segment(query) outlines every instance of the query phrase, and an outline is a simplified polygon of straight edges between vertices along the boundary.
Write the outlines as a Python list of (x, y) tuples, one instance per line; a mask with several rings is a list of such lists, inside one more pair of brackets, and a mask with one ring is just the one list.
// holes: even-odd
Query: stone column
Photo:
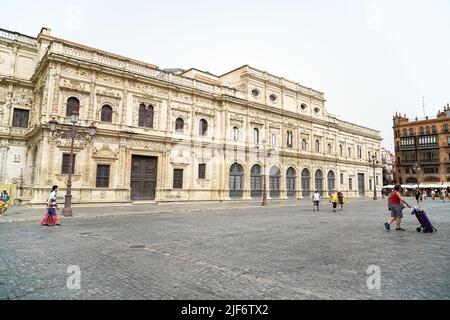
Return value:
[(6, 174), (7, 156), (9, 148), (7, 145), (1, 145), (0, 148), (0, 183), (5, 184), (6, 184), (5, 177), (6, 179)]

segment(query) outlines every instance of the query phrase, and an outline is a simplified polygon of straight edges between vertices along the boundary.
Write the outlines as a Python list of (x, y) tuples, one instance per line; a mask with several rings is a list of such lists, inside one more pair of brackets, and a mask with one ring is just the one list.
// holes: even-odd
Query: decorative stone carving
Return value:
[(62, 79), (60, 83), (60, 87), (81, 92), (90, 92), (90, 88), (89, 84), (74, 80), (64, 79)]
[(117, 90), (114, 90), (110, 88), (97, 88), (96, 93), (98, 95), (104, 96), (107, 97), (111, 97), (116, 99), (120, 99), (121, 97), (121, 92)]
[(117, 160), (118, 158), (118, 154), (114, 153), (107, 145), (105, 145), (99, 150), (96, 149), (98, 148), (93, 148), (92, 153), (92, 158), (106, 159), (113, 160)]
[[(60, 181), (64, 182), (64, 184), (67, 184), (68, 176), (67, 174), (55, 174), (56, 178)], [(80, 180), (81, 176), (80, 174), (73, 174), (72, 177), (72, 182), (76, 182)]]

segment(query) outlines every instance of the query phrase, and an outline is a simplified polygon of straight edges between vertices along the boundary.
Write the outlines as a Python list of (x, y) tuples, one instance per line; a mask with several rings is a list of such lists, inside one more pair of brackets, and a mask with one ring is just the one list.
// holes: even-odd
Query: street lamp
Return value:
[(419, 175), (420, 169), (421, 169), (419, 164), (416, 162), (413, 167), (414, 171), (416, 172), (417, 186), (417, 192), (420, 192), (419, 185)]
[[(268, 205), (267, 198), (267, 193), (266, 174), (266, 161), (267, 157), (270, 157), (272, 152), (272, 148), (268, 148), (267, 144), (267, 140), (265, 138), (262, 140), (263, 154), (264, 159), (263, 170), (263, 195), (262, 206), (266, 206)], [(256, 147), (258, 150), (258, 157), (259, 155), (260, 146), (258, 144)]]
[(49, 122), (48, 121), (52, 137), (56, 139), (56, 138), (71, 139), (69, 169), (65, 199), (64, 207), (62, 213), (64, 216), (69, 217), (73, 216), (71, 204), (72, 196), (71, 192), (72, 190), (72, 176), (74, 148), (74, 142), (75, 138), (80, 138), (90, 142), (95, 135), (98, 128), (92, 123), (88, 128), (88, 134), (78, 131), (75, 127), (79, 117), (79, 112), (73, 111), (70, 116), (71, 121), (72, 125), (70, 130), (64, 131), (62, 130), (59, 132), (56, 131), (58, 123), (54, 116)]
[(369, 163), (371, 162), (373, 164), (373, 168), (374, 186), (374, 193), (373, 200), (377, 200), (378, 199), (377, 197), (376, 186), (377, 188), (376, 177), (376, 164), (379, 164), (379, 160), (378, 162), (376, 155), (372, 155), (371, 159), (369, 159)]

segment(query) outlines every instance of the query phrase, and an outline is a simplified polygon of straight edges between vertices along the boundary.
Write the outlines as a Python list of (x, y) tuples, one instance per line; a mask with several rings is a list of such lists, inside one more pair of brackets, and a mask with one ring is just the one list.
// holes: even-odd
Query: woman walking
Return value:
[(51, 192), (47, 202), (47, 206), (44, 217), (42, 218), (41, 223), (42, 226), (60, 226), (59, 218), (58, 213), (58, 207), (56, 202), (58, 186), (54, 185)]
[(4, 189), (2, 193), (0, 195), (0, 215), (4, 214), (8, 208), (10, 200), (10, 195), (6, 192), (8, 191)]
[(385, 223), (385, 228), (390, 231), (390, 225), (394, 222), (396, 222), (396, 231), (406, 231), (400, 227), (400, 223), (401, 225), (401, 220), (403, 216), (402, 211), (405, 205), (410, 208), (412, 207), (403, 199), (400, 193), (401, 185), (396, 184), (393, 191), (388, 198), (388, 206), (391, 213), (391, 217), (389, 221)]
[(316, 191), (318, 190), (314, 191), (313, 198), (313, 203), (314, 207), (313, 211), (316, 211), (316, 208), (318, 212), (319, 211), (320, 195), (318, 191)]

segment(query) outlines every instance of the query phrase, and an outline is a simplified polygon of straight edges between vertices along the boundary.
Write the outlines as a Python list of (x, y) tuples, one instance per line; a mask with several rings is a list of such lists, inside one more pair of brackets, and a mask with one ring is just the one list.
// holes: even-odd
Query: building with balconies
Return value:
[(411, 121), (404, 115), (396, 113), (393, 119), (393, 123), (396, 163), (396, 183), (407, 184), (416, 184), (419, 178), (419, 183), (445, 183), (450, 182), (450, 105), (443, 106), (443, 111), (439, 111), (436, 118), (430, 118), (428, 117)]

